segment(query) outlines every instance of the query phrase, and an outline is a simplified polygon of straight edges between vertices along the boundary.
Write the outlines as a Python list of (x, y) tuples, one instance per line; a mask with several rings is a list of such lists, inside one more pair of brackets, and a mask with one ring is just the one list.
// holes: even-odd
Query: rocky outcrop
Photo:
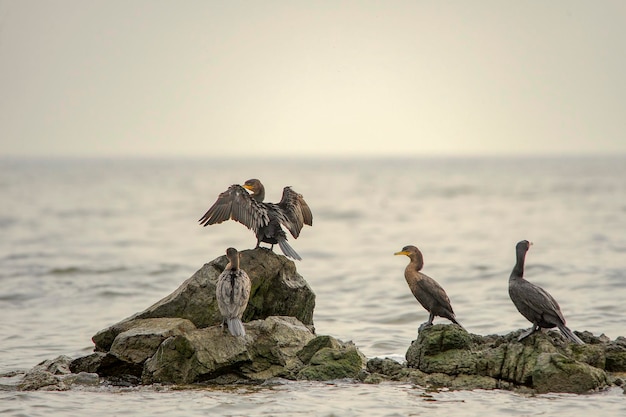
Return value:
[(261, 382), (275, 377), (303, 380), (326, 380), (353, 378), (364, 382), (401, 381), (428, 387), (446, 387), (454, 389), (512, 389), (536, 392), (560, 392), (583, 393), (600, 389), (612, 383), (623, 384), (618, 373), (626, 373), (626, 338), (620, 337), (614, 341), (585, 332), (577, 334), (587, 343), (581, 346), (567, 343), (557, 331), (537, 333), (520, 342), (516, 341), (520, 331), (504, 335), (479, 336), (468, 333), (457, 325), (436, 325), (422, 330), (406, 353), (406, 364), (383, 358), (366, 359), (353, 343), (315, 334), (313, 323), (315, 296), (304, 279), (297, 272), (293, 262), (266, 249), (242, 251), (241, 267), (247, 271), (252, 283), (250, 300), (243, 317), (246, 337), (233, 337), (220, 326), (222, 320), (215, 298), (215, 284), (227, 261), (224, 255), (206, 264), (171, 294), (150, 307), (99, 332), (93, 338), (95, 349), (92, 354), (74, 360), (64, 357), (42, 362), (26, 374), (19, 385), (20, 390), (65, 390), (76, 384), (93, 385), (97, 384), (130, 385), (157, 383), (171, 384)]
[(277, 377), (293, 379), (316, 379), (355, 378), (365, 365), (365, 358), (352, 343), (344, 343), (332, 337), (315, 335), (313, 325), (314, 294), (304, 279), (298, 274), (293, 261), (266, 249), (260, 249), (241, 251), (241, 267), (247, 271), (252, 283), (250, 300), (243, 316), (246, 337), (233, 337), (221, 327), (222, 318), (215, 299), (215, 286), (219, 275), (228, 263), (226, 257), (222, 256), (206, 264), (171, 294), (145, 310), (100, 331), (93, 337), (95, 353), (70, 362), (69, 369), (74, 373), (95, 373), (114, 384), (163, 383), (187, 384), (201, 382), (255, 382)]
[[(246, 337), (234, 337), (219, 325), (200, 329), (186, 327), (192, 324), (188, 321), (184, 331), (179, 331), (172, 319), (138, 319), (127, 323), (128, 329), (117, 336), (109, 352), (96, 352), (91, 355), (73, 360), (69, 366), (72, 372), (94, 372), (103, 377), (115, 377), (115, 385), (122, 381), (147, 384), (160, 383), (190, 384), (201, 382), (225, 383), (246, 382), (261, 382), (273, 378), (330, 380), (340, 378), (355, 378), (365, 366), (365, 358), (352, 343), (344, 343), (329, 336), (316, 336), (311, 329), (293, 317), (272, 316), (265, 319), (245, 323)], [(163, 334), (171, 334), (166, 339)]]
[[(241, 268), (247, 272), (251, 280), (251, 292), (249, 302), (242, 319), (244, 322), (266, 318), (270, 316), (290, 316), (296, 318), (305, 325), (313, 326), (313, 314), (315, 303), (315, 295), (305, 280), (297, 272), (294, 262), (267, 249), (258, 248), (253, 250), (245, 250), (241, 252)], [(206, 264), (187, 280), (175, 291), (145, 310), (99, 332), (92, 337), (98, 351), (108, 351), (118, 334), (126, 331), (130, 323), (138, 319), (159, 318), (172, 318), (187, 319), (197, 328), (201, 328), (218, 325), (222, 320), (215, 297), (215, 288), (218, 276), (224, 269), (228, 261), (225, 254)]]
[(423, 330), (409, 348), (406, 354), (406, 368), (386, 359), (372, 359), (367, 364), (366, 372), (360, 376), (363, 381), (373, 383), (388, 380), (410, 381), (419, 385), (460, 389), (491, 389), (495, 388), (516, 389), (527, 389), (537, 393), (556, 392), (583, 393), (607, 387), (614, 379), (608, 372), (626, 372), (623, 361), (626, 350), (626, 340), (621, 337), (612, 342), (605, 337), (595, 337), (587, 331), (578, 335), (587, 343), (583, 345), (570, 344), (556, 331), (534, 334), (521, 342), (517, 341), (520, 331), (501, 336), (497, 335), (483, 336), (469, 334), (458, 326), (439, 324)]

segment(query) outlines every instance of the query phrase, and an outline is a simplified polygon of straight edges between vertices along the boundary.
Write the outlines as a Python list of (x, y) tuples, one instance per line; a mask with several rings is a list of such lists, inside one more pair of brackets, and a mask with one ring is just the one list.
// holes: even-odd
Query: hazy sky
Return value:
[(396, 1), (306, 1), (0, 0), (0, 155), (103, 155), (182, 156), (285, 155), (366, 155), (626, 153), (626, 0)]

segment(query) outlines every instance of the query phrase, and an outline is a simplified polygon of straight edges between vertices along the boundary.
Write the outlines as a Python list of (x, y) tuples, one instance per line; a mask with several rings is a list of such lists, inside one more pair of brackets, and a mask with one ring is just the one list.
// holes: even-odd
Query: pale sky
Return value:
[(310, 156), (562, 154), (626, 153), (626, 0), (532, 0), (384, 1), (312, 1), (0, 0), (0, 156), (224, 156), (277, 155)]

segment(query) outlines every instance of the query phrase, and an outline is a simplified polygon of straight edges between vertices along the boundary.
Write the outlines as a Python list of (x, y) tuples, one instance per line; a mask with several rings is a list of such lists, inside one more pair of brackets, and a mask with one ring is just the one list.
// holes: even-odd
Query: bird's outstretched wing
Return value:
[(305, 201), (302, 195), (291, 189), (292, 188), (288, 186), (283, 189), (282, 198), (278, 205), (284, 216), (280, 216), (280, 221), (290, 232), (294, 238), (297, 238), (304, 224), (311, 226), (312, 224), (312, 214), (308, 205)]
[(234, 220), (244, 225), (255, 232), (260, 228), (268, 224), (269, 220), (267, 208), (263, 204), (258, 202), (252, 198), (245, 188), (237, 184), (233, 184), (225, 191), (220, 194), (215, 202), (199, 220), (200, 224), (204, 226), (220, 223), (230, 219)]

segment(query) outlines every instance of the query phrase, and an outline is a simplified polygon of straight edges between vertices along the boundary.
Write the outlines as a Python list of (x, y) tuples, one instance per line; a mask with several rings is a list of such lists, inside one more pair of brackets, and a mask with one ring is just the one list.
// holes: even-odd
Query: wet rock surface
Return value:
[(538, 393), (556, 392), (585, 393), (601, 389), (620, 381), (619, 373), (626, 372), (620, 361), (624, 352), (624, 338), (620, 337), (613, 342), (604, 336), (595, 337), (589, 332), (578, 333), (587, 344), (577, 345), (569, 343), (556, 331), (535, 334), (520, 342), (516, 340), (522, 331), (501, 335), (480, 336), (467, 333), (458, 326), (438, 324), (423, 330), (406, 352), (406, 369), (388, 359), (375, 358), (368, 361), (366, 371), (360, 378), (363, 382), (375, 383), (387, 380), (410, 382), (425, 386), (459, 389), (492, 389), (497, 388), (527, 390)]

